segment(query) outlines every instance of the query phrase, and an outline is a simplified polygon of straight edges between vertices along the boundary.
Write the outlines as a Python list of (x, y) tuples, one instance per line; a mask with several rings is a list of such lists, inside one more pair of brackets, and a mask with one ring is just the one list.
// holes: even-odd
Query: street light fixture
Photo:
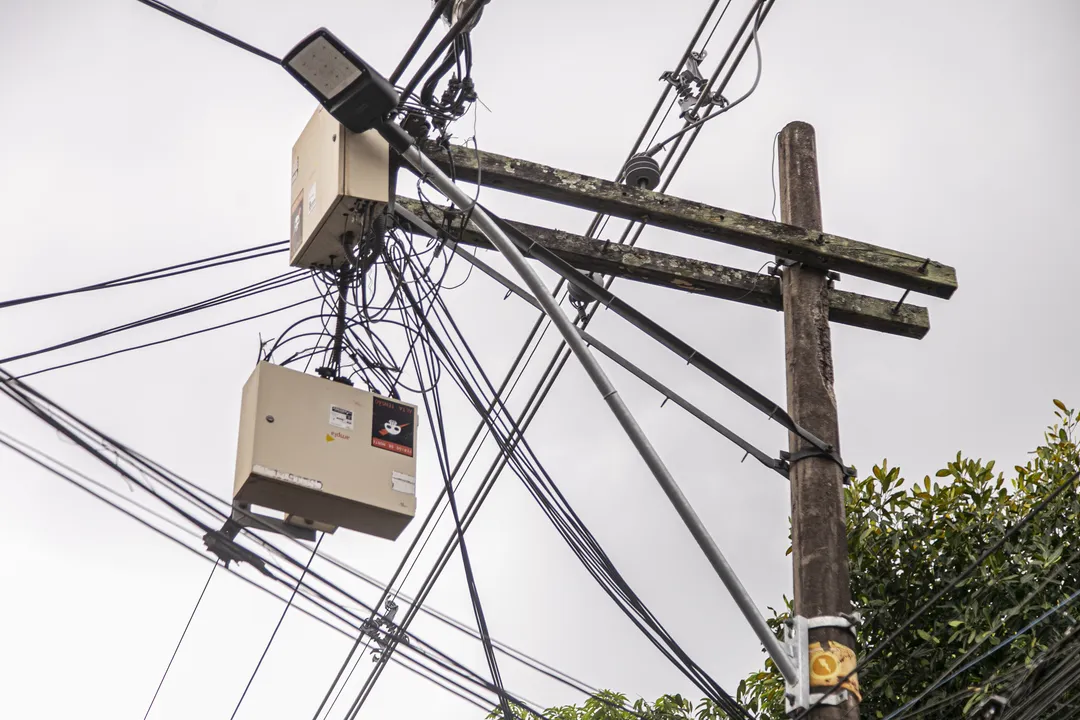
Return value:
[(308, 36), (289, 52), (282, 61), (283, 67), (318, 99), (323, 106), (332, 116), (353, 133), (361, 133), (375, 127), (399, 104), (399, 95), (391, 84), (325, 28), (320, 28)]

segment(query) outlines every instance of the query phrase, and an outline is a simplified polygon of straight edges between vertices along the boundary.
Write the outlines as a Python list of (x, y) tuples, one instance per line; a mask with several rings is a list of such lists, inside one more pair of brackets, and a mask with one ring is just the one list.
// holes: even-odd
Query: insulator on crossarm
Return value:
[(639, 154), (632, 157), (625, 166), (623, 174), (625, 184), (638, 188), (653, 190), (659, 185), (661, 176), (660, 165), (656, 159), (646, 154)]

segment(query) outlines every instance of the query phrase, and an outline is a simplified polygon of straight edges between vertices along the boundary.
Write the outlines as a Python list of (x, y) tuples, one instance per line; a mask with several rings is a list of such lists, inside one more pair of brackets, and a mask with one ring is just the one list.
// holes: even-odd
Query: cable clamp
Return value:
[(862, 614), (856, 611), (850, 614), (841, 614), (834, 616), (821, 616), (807, 619), (808, 629), (826, 628), (826, 627), (852, 630), (853, 634), (863, 622)]
[(851, 480), (857, 476), (855, 467), (846, 466), (840, 457), (833, 451), (827, 451), (812, 447), (791, 453), (786, 451), (780, 451), (779, 456), (789, 470), (796, 463), (809, 458), (818, 457), (828, 458), (834, 462), (841, 468), (843, 475), (843, 482), (845, 485), (850, 484)]
[(242, 526), (231, 518), (226, 520), (221, 530), (208, 532), (202, 537), (207, 550), (215, 554), (224, 562), (224, 566), (228, 568), (230, 562), (247, 563), (251, 565), (267, 576), (273, 577), (266, 568), (265, 563), (257, 554), (235, 543), (235, 539)]

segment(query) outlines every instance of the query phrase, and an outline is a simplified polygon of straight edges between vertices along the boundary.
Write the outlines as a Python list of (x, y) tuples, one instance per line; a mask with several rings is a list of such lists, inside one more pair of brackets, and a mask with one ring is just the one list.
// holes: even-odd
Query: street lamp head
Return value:
[(349, 130), (358, 133), (371, 129), (381, 122), (399, 104), (399, 97), (394, 87), (325, 28), (320, 28), (308, 36), (289, 52), (282, 61), (284, 68), (317, 98), (326, 110)]

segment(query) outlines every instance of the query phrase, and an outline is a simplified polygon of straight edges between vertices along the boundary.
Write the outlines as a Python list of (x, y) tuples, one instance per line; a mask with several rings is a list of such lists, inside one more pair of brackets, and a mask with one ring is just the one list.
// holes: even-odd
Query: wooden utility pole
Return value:
[[(851, 601), (844, 503), (844, 475), (841, 466), (830, 457), (812, 456), (799, 459), (811, 446), (792, 433), (789, 440), (791, 456), (790, 479), (795, 614), (809, 619), (850, 615)], [(796, 422), (832, 446), (839, 457), (839, 436), (829, 320), (829, 280), (825, 271), (796, 263), (787, 265), (783, 271), (788, 412)], [(814, 127), (804, 122), (791, 122), (779, 135), (779, 169), (782, 221), (812, 231), (823, 231)], [(834, 627), (811, 628), (809, 643), (821, 643), (825, 649), (835, 642), (854, 652), (855, 639), (851, 630)], [(853, 720), (858, 717), (857, 700), (849, 693), (849, 700), (841, 706), (819, 706), (808, 715), (815, 720)], [(811, 678), (822, 675), (811, 663)], [(833, 661), (825, 658), (826, 669), (833, 670)], [(828, 686), (813, 688), (815, 692), (828, 691)]]
[[(860, 699), (856, 663), (843, 496), (844, 483), (833, 381), (830, 321), (903, 337), (923, 338), (931, 328), (927, 309), (905, 302), (911, 292), (949, 299), (958, 287), (955, 269), (929, 258), (823, 232), (814, 131), (807, 123), (794, 122), (783, 129), (779, 141), (782, 223), (537, 163), (462, 146), (431, 149), (433, 166), (463, 181), (663, 228), (772, 255), (783, 268), (780, 278), (524, 223), (504, 223), (529, 240), (531, 258), (537, 245), (577, 269), (784, 311), (789, 416), (802, 433), (789, 436), (789, 452), (776, 463), (789, 475), (791, 486), (795, 597), (792, 645), (807, 650), (799, 653), (798, 681), (790, 680), (791, 701), (803, 707), (803, 672), (809, 673), (811, 720), (857, 720)], [(903, 293), (897, 302), (831, 288), (829, 271), (879, 282)], [(399, 197), (398, 204), (435, 225), (453, 227), (457, 216)], [(454, 237), (457, 243), (489, 248), (492, 244), (473, 224)], [(832, 449), (825, 454), (801, 437), (814, 437)], [(701, 418), (692, 406), (683, 407)], [(691, 347), (686, 357), (698, 355)]]

